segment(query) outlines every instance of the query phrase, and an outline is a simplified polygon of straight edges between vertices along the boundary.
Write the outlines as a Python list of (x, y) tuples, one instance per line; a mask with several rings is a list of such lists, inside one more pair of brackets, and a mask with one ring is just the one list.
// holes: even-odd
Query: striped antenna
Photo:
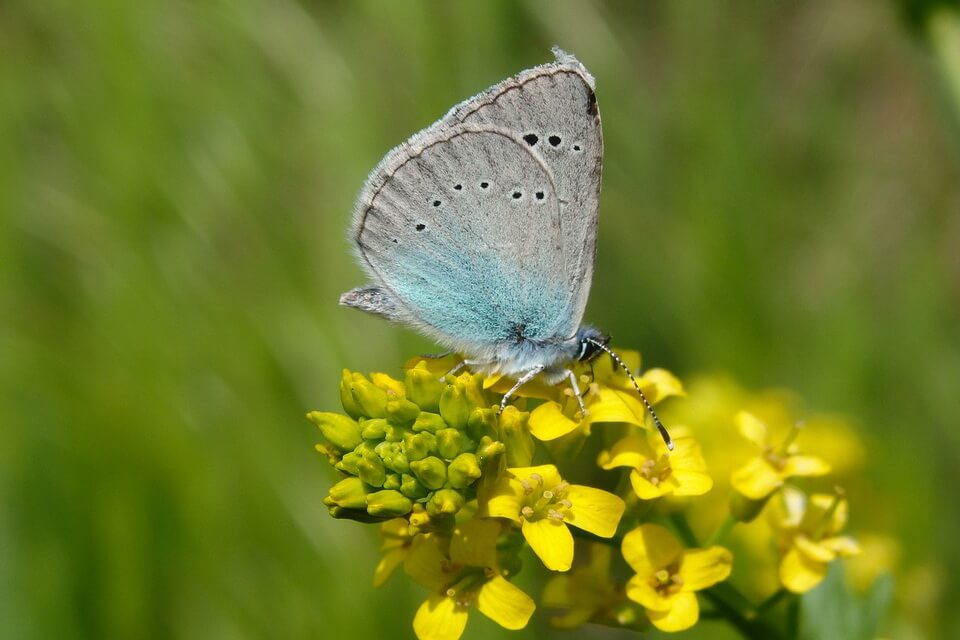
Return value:
[(650, 414), (665, 444), (671, 452), (674, 448), (674, 444), (667, 430), (661, 422), (652, 406), (641, 389), (633, 374), (619, 356), (604, 344), (592, 338), (588, 337), (584, 339), (605, 352), (622, 368), (634, 386), (647, 410)]

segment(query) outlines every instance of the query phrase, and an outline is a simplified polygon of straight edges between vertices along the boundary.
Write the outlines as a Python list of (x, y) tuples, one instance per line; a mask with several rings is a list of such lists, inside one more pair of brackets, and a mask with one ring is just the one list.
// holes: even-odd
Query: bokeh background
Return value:
[[(345, 239), (352, 202), (367, 173), (387, 150), (443, 114), (450, 105), (525, 67), (548, 61), (552, 43), (576, 53), (596, 76), (607, 144), (598, 261), (588, 318), (644, 353), (645, 361), (688, 377), (719, 370), (748, 388), (791, 387), (815, 410), (851, 417), (866, 454), (861, 474), (880, 498), (852, 506), (852, 531), (863, 521), (900, 542), (904, 577), (896, 582), (899, 616), (912, 617), (910, 637), (960, 637), (960, 498), (960, 400), (960, 14), (955, 3), (863, 0), (791, 2), (297, 2), (293, 0), (14, 2), (0, 4), (0, 609), (2, 638), (408, 638), (410, 616), (423, 593), (402, 579), (372, 590), (377, 540), (371, 527), (329, 519), (321, 501), (334, 475), (312, 446), (320, 437), (303, 416), (307, 409), (336, 407), (340, 368), (396, 371), (405, 356), (432, 348), (416, 335), (336, 305), (338, 293), (363, 281)], [(510, 635), (474, 615), (467, 639)], [(695, 637), (723, 636), (707, 623)], [(536, 625), (519, 637), (547, 637)]]

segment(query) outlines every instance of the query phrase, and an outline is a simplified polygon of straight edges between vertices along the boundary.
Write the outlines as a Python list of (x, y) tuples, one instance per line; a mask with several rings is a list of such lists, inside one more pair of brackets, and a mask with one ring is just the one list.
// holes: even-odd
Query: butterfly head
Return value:
[(576, 360), (583, 362), (589, 362), (595, 358), (604, 351), (604, 347), (610, 342), (610, 336), (591, 326), (584, 325), (578, 331), (576, 337), (576, 341), (579, 346), (579, 349)]

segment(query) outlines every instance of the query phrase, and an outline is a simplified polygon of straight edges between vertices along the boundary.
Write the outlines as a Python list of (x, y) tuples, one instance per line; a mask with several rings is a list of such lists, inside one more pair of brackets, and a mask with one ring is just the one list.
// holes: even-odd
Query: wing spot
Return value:
[(481, 189), (485, 189), (489, 187), (489, 183), (485, 181), (479, 183), (479, 185)]
[(580, 145), (573, 145), (572, 149), (574, 150), (572, 151), (577, 151), (577, 152), (581, 151), (581, 149)]
[(535, 196), (537, 200), (543, 200), (545, 196), (545, 195), (543, 191), (540, 191), (536, 192)]
[(548, 142), (549, 142), (551, 146), (555, 147), (559, 146), (561, 142), (561, 138), (559, 136), (553, 135), (548, 138)]
[(422, 231), (425, 229), (426, 225), (423, 223), (418, 223), (415, 227), (416, 230), (418, 231)]
[(539, 139), (537, 135), (533, 133), (530, 133), (523, 136), (524, 142), (525, 140), (530, 147), (536, 145)]
[(522, 197), (522, 193), (520, 191), (516, 191), (512, 193), (512, 198), (516, 200), (521, 198)]
[(398, 240), (395, 238), (391, 241), (395, 244), (398, 244)]
[(453, 186), (454, 190), (459, 191), (463, 189), (462, 184), (457, 184)]
[(441, 205), (441, 201), (439, 200), (435, 200), (432, 202), (432, 206), (437, 207), (438, 207)]

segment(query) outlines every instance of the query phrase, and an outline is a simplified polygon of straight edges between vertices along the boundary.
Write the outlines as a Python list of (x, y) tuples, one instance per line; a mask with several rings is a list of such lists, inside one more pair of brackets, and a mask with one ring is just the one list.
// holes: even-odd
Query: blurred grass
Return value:
[[(554, 42), (577, 54), (596, 75), (607, 143), (599, 259), (589, 317), (654, 362), (684, 375), (703, 370), (727, 370), (752, 387), (789, 385), (817, 408), (857, 416), (870, 452), (868, 474), (882, 500), (851, 506), (903, 540), (908, 561), (934, 565), (943, 587), (927, 606), (925, 630), (936, 637), (959, 636), (960, 507), (950, 491), (960, 462), (960, 329), (960, 137), (934, 49), (909, 34), (895, 5), (872, 2), (744, 3), (500, 2), (476, 3), (116, 2), (53, 2), (0, 5), (0, 207), (0, 413), (4, 425), (0, 461), (0, 614), (8, 638), (199, 638), (406, 637), (419, 593), (400, 582), (372, 591), (375, 537), (361, 525), (331, 521), (320, 502), (332, 476), (311, 447), (317, 439), (303, 411), (333, 406), (340, 368), (395, 368), (405, 354), (431, 348), (423, 339), (334, 305), (339, 292), (362, 281), (344, 237), (355, 192), (382, 154), (457, 101), (518, 70), (545, 61)], [(473, 623), (467, 637), (499, 636), (491, 624)]]

